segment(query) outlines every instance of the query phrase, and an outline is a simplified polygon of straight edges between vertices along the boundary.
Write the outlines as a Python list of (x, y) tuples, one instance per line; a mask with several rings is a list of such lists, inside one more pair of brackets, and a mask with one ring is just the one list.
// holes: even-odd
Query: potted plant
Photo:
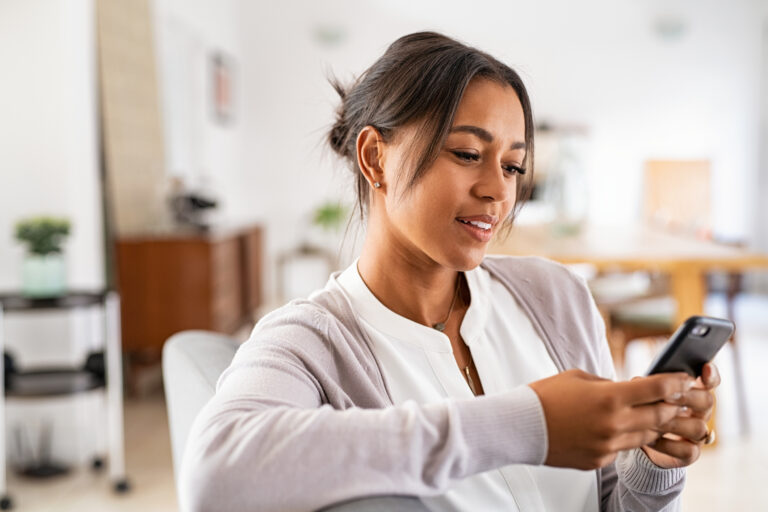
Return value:
[(313, 245), (316, 245), (334, 253), (339, 257), (343, 238), (343, 227), (348, 217), (349, 209), (342, 203), (338, 201), (329, 200), (314, 208), (311, 219), (310, 237)]
[(298, 246), (283, 252), (277, 257), (277, 293), (280, 301), (306, 296), (315, 289), (323, 286), (330, 272), (338, 269), (339, 263), (340, 231), (347, 216), (347, 208), (338, 201), (327, 201), (314, 208), (308, 213), (304, 232), (300, 234)]
[(25, 295), (36, 297), (51, 297), (61, 295), (65, 290), (65, 268), (62, 250), (62, 246), (70, 231), (70, 223), (68, 219), (42, 216), (20, 220), (15, 226), (15, 238), (26, 245), (27, 252), (24, 260), (22, 274), (22, 290)]
[(326, 231), (338, 231), (343, 223), (347, 216), (347, 210), (345, 206), (337, 202), (328, 202), (321, 205), (314, 210), (313, 217), (313, 223)]

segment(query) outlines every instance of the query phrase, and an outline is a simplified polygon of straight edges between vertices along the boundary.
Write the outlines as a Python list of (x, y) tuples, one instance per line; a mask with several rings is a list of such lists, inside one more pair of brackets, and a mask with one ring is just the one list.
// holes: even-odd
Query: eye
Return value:
[(455, 156), (461, 160), (468, 162), (473, 161), (478, 161), (480, 157), (479, 155), (474, 153), (458, 150), (453, 150), (452, 152)]
[(506, 172), (510, 174), (514, 174), (516, 173), (520, 175), (524, 175), (526, 173), (526, 169), (522, 167), (515, 165), (503, 165), (502, 167), (505, 171)]

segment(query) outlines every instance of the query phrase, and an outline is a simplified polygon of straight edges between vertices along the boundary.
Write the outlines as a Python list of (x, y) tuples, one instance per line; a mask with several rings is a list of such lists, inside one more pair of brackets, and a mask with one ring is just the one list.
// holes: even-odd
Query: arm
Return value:
[(660, 468), (652, 463), (641, 449), (637, 448), (629, 451), (620, 452), (615, 462), (601, 469), (601, 511), (674, 511), (680, 509), (680, 495), (684, 487), (685, 475), (685, 468), (666, 469)]
[[(180, 504), (183, 511), (214, 510), (309, 510), (359, 496), (386, 495), (432, 495), (444, 492), (452, 481), (510, 463), (541, 464), (546, 453), (546, 433), (542, 409), (534, 392), (524, 385), (507, 394), (460, 401), (451, 400), (422, 406), (413, 402), (381, 409), (335, 408), (326, 403), (325, 392), (316, 378), (289, 349), (251, 340), (242, 347), (230, 368), (221, 377), (216, 395), (196, 419), (189, 439), (180, 476)], [(300, 343), (314, 343), (309, 338)]]

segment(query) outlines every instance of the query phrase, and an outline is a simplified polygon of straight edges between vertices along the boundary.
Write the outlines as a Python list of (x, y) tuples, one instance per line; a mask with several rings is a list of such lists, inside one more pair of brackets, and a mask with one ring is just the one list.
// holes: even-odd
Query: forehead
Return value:
[(514, 141), (523, 141), (525, 137), (525, 122), (523, 109), (517, 94), (511, 86), (482, 78), (477, 78), (472, 80), (467, 87), (458, 107), (454, 118), (453, 125), (472, 125), (481, 127), (490, 132), (494, 137), (505, 142)]

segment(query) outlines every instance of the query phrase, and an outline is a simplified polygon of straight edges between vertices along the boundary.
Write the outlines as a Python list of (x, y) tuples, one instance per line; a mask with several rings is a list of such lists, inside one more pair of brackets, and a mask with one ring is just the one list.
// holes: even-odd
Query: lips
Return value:
[(498, 222), (498, 217), (490, 215), (473, 215), (475, 216), (457, 217), (456, 220), (465, 224), (473, 225), (479, 228), (489, 230)]
[(469, 221), (461, 219), (456, 219), (465, 224), (472, 225), (485, 230), (489, 230), (492, 228), (492, 224), (480, 221)]
[(460, 223), (466, 232), (472, 236), (475, 239), (482, 242), (486, 242), (490, 241), (493, 231), (493, 227), (498, 221), (498, 217), (489, 215), (474, 215), (476, 216), (458, 217), (455, 220)]

